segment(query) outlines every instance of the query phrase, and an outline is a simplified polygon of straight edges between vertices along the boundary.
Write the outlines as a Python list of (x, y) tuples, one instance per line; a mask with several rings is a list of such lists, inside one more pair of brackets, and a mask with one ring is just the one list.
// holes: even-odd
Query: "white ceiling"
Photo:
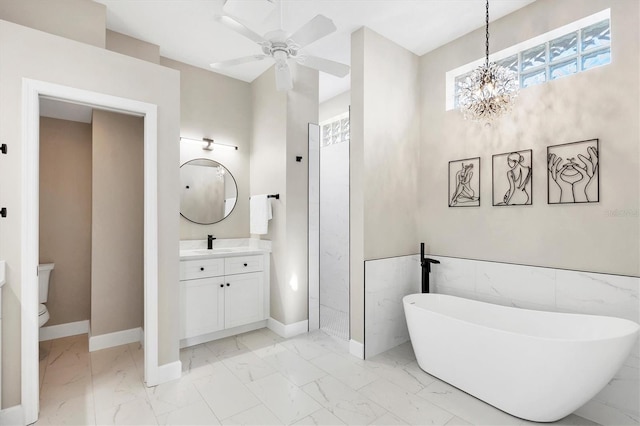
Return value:
[[(350, 34), (364, 25), (418, 55), (422, 55), (484, 25), (485, 4), (484, 0), (282, 0), (282, 27), (291, 34), (319, 13), (333, 19), (338, 31), (304, 48), (307, 53), (350, 64)], [(207, 69), (210, 63), (261, 53), (260, 46), (213, 21), (214, 14), (223, 14), (224, 0), (95, 0), (107, 6), (107, 25), (109, 29), (158, 45), (162, 56)], [(272, 0), (276, 4), (263, 9), (272, 11), (263, 19), (254, 17), (242, 23), (257, 33), (264, 34), (280, 27), (280, 1)], [(272, 65), (272, 61), (259, 61), (234, 67), (224, 71), (215, 71), (250, 83)], [(349, 89), (350, 77), (338, 78), (320, 72), (320, 98), (321, 102)], [(529, 4), (535, 0), (490, 0), (491, 22)], [(264, 3), (270, 0), (238, 0), (246, 2)]]

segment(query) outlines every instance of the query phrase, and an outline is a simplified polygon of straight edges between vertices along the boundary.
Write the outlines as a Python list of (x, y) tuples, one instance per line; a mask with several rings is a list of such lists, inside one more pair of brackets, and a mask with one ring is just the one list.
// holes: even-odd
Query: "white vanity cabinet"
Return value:
[(269, 293), (268, 276), (268, 253), (239, 255), (229, 254), (225, 257), (207, 258), (189, 258), (180, 261), (180, 329), (181, 347), (189, 346), (255, 329), (264, 327), (269, 314), (268, 297)]

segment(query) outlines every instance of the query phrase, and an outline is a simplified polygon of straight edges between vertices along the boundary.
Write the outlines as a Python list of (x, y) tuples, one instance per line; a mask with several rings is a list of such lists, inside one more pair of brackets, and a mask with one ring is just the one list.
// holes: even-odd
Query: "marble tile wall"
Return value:
[(349, 296), (349, 142), (343, 142), (321, 147), (320, 152), (320, 316), (321, 328), (332, 335), (345, 339), (349, 339), (348, 328)]
[(309, 206), (308, 230), (309, 236), (309, 262), (308, 266), (309, 282), (309, 330), (315, 330), (319, 328), (320, 324), (319, 296), (320, 274), (319, 266), (320, 256), (320, 127), (315, 124), (309, 124), (309, 134), (308, 138), (309, 148), (308, 160), (309, 168), (309, 196), (308, 194)]
[(414, 255), (367, 261), (365, 263), (365, 359), (370, 358), (409, 340), (409, 336), (402, 304), (402, 298), (406, 295), (420, 292), (420, 261), (418, 255)]
[[(442, 262), (432, 267), (431, 288), (433, 292), (447, 294), (504, 305), (528, 309), (613, 316), (640, 322), (640, 278), (623, 276), (462, 259), (440, 256), (429, 256)], [(420, 291), (420, 272), (418, 256), (414, 255), (365, 262), (365, 355), (370, 357), (408, 340), (401, 301), (404, 295)], [(640, 343), (636, 342), (634, 349), (618, 373), (600, 393), (575, 413), (598, 423), (623, 425), (640, 423)]]

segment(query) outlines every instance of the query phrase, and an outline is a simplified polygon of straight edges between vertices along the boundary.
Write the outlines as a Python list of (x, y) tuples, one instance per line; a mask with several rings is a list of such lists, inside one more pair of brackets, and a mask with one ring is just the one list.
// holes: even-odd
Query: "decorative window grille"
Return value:
[[(610, 9), (598, 13), (542, 35), (518, 44), (495, 54), (489, 59), (517, 73), (521, 89), (574, 74), (611, 63), (611, 42)], [(447, 73), (447, 109), (458, 108), (459, 90), (460, 83), (466, 79), (482, 60), (478, 60)]]
[(342, 142), (349, 141), (350, 135), (350, 129), (349, 114), (347, 113), (333, 118), (321, 124), (321, 145), (322, 147)]

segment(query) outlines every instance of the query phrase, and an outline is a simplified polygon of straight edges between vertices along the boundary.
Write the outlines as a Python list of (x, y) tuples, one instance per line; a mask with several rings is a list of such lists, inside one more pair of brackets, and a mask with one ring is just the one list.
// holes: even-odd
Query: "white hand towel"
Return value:
[(268, 234), (268, 222), (272, 217), (271, 201), (265, 193), (261, 195), (255, 195), (250, 198), (250, 234)]

